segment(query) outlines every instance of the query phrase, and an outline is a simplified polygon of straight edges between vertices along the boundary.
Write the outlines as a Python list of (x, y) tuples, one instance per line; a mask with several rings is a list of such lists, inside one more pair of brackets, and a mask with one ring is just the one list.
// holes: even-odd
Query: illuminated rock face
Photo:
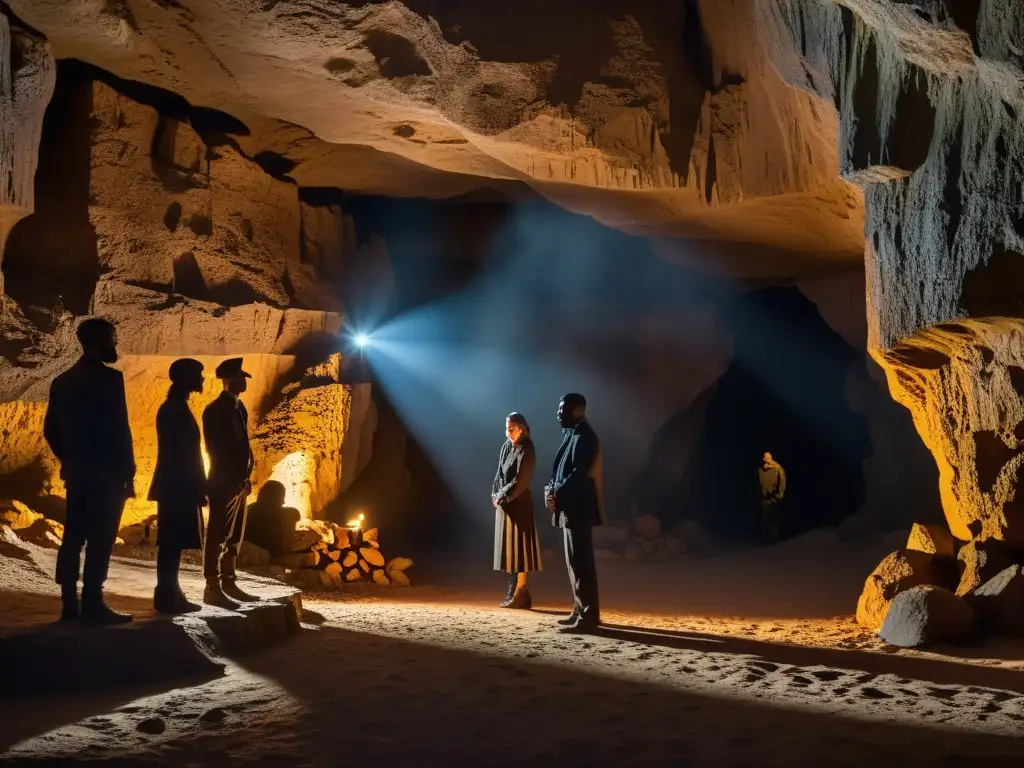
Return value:
[(1021, 324), (1024, 313), (1024, 109), (1024, 6), (1009, 0), (984, 0), (980, 3), (888, 2), (881, 0), (776, 0), (764, 4), (765, 30), (779, 42), (771, 47), (778, 68), (791, 83), (816, 93), (838, 107), (840, 168), (846, 178), (863, 186), (866, 211), (867, 279), (869, 346), (887, 375), (893, 397), (912, 411), (915, 425), (938, 463), (943, 509), (956, 538), (993, 537), (1024, 545), (1018, 481), (1024, 447)]

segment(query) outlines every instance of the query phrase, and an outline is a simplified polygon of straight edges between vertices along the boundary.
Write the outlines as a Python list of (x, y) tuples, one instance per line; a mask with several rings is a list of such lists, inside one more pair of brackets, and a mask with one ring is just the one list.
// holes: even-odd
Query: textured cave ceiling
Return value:
[(57, 57), (83, 60), (121, 77), (174, 91), (195, 106), (217, 108), (244, 122), (246, 134), (235, 137), (250, 155), (271, 151), (283, 157), (298, 185), (398, 196), (451, 197), (494, 186), (508, 195), (537, 195), (625, 230), (652, 237), (664, 257), (748, 277), (772, 278), (859, 265), (863, 257), (863, 201), (860, 191), (838, 177), (836, 110), (822, 98), (784, 83), (772, 65), (756, 5), (748, 0), (561, 0), (523, 0), (507, 6), (470, 0), (341, 3), (331, 0), (8, 0), (14, 14), (49, 38)]

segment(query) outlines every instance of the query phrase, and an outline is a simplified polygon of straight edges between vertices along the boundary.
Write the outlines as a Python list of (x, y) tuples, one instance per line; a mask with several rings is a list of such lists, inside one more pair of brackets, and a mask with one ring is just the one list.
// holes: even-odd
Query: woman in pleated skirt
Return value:
[(527, 585), (527, 572), (542, 570), (540, 546), (534, 516), (533, 500), (530, 486), (535, 466), (535, 452), (527, 422), (523, 415), (515, 412), (506, 418), (506, 441), (500, 452), (497, 471), (492, 488), (492, 503), (496, 511), (495, 526), (494, 569), (509, 574), (507, 597), (500, 605), (507, 608), (528, 609), (532, 607), (532, 600)]

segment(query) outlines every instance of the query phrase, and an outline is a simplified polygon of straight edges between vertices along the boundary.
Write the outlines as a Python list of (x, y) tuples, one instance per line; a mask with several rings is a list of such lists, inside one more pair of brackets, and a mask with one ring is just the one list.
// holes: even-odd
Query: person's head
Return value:
[(557, 414), (557, 418), (559, 425), (565, 428), (573, 427), (585, 418), (586, 412), (586, 400), (582, 395), (575, 393), (571, 393), (564, 396), (559, 403)]
[(203, 373), (205, 368), (202, 363), (192, 358), (180, 358), (171, 363), (168, 374), (173, 387), (186, 394), (201, 393), (204, 385)]
[(77, 327), (76, 334), (85, 356), (104, 363), (114, 363), (118, 361), (117, 344), (117, 336), (115, 326), (110, 322), (102, 318), (94, 317), (83, 320)]
[(506, 435), (514, 444), (518, 444), (523, 440), (529, 437), (530, 433), (529, 426), (525, 418), (521, 413), (513, 412), (506, 417)]
[(766, 451), (763, 455), (763, 463), (766, 465), (770, 464), (773, 460), (772, 454)]
[(220, 363), (216, 369), (215, 374), (222, 382), (224, 390), (236, 396), (244, 393), (247, 389), (247, 379), (251, 377), (249, 373), (243, 370), (242, 366), (243, 358), (230, 358)]

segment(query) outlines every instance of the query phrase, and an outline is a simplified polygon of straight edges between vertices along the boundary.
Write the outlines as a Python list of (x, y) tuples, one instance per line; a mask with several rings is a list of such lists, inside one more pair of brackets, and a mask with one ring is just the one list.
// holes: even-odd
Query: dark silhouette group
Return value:
[[(224, 390), (204, 411), (202, 436), (188, 403), (190, 397), (203, 391), (204, 366), (197, 360), (186, 358), (173, 361), (168, 372), (171, 385), (157, 415), (158, 457), (148, 497), (157, 503), (158, 555), (154, 607), (160, 613), (181, 614), (200, 609), (181, 592), (178, 574), (183, 549), (203, 549), (204, 603), (228, 608), (259, 599), (240, 590), (236, 582), (235, 562), (244, 531), (254, 463), (247, 430), (247, 412), (240, 398), (251, 375), (242, 369), (242, 358), (225, 359), (215, 370)], [(135, 466), (123, 375), (109, 365), (118, 361), (116, 328), (106, 320), (91, 317), (78, 325), (77, 336), (83, 351), (80, 359), (52, 383), (43, 434), (61, 465), (61, 476), (67, 488), (66, 532), (57, 556), (56, 580), (62, 593), (62, 620), (96, 624), (121, 624), (134, 618), (105, 605), (103, 589), (125, 502), (135, 495)], [(85, 553), (81, 598), (77, 595), (82, 549)], [(204, 468), (201, 439), (205, 442), (210, 461), (209, 477)], [(208, 523), (204, 529), (202, 508), (209, 503)]]
[[(563, 431), (563, 439), (555, 457), (551, 477), (544, 490), (545, 507), (551, 514), (552, 525), (563, 530), (566, 561), (573, 597), (573, 609), (570, 615), (558, 622), (564, 632), (594, 632), (601, 621), (592, 528), (603, 524), (601, 443), (586, 418), (586, 399), (581, 395), (572, 393), (564, 396), (558, 405), (557, 420)], [(506, 420), (506, 441), (500, 452), (497, 471), (492, 488), (492, 503), (496, 511), (494, 569), (509, 574), (508, 591), (501, 607), (529, 609), (532, 604), (525, 573), (542, 569), (530, 487), (535, 464), (535, 451), (526, 419), (520, 413), (511, 413)]]
[[(240, 398), (251, 375), (242, 368), (242, 357), (224, 360), (215, 371), (223, 390), (203, 411), (201, 432), (188, 404), (191, 397), (204, 391), (204, 365), (193, 358), (175, 359), (168, 371), (170, 387), (157, 415), (158, 457), (147, 499), (157, 502), (157, 581), (154, 591), (155, 611), (173, 615), (200, 610), (183, 594), (178, 577), (183, 550), (203, 549), (204, 603), (228, 609), (259, 599), (242, 591), (237, 583), (236, 559), (245, 532), (254, 461), (247, 428), (248, 414)], [(57, 556), (56, 579), (62, 593), (62, 620), (104, 625), (131, 622), (132, 615), (112, 610), (104, 601), (103, 589), (126, 500), (135, 496), (135, 465), (123, 375), (110, 365), (118, 361), (116, 328), (106, 320), (91, 317), (77, 327), (82, 356), (70, 369), (53, 379), (43, 433), (59, 463), (68, 494), (65, 535)], [(554, 526), (562, 529), (573, 600), (572, 614), (559, 622), (567, 633), (595, 631), (600, 619), (592, 527), (603, 524), (600, 441), (586, 419), (586, 400), (577, 393), (563, 396), (556, 415), (564, 434), (543, 499)], [(514, 412), (505, 419), (507, 440), (502, 448), (490, 498), (496, 512), (494, 568), (510, 575), (503, 607), (529, 609), (532, 604), (525, 574), (543, 568), (530, 487), (535, 465), (535, 452), (526, 418)], [(284, 509), (284, 487), (268, 481), (253, 507), (256, 537), (272, 552), (284, 551), (297, 518)], [(202, 449), (205, 440), (210, 472), (205, 471)], [(204, 527), (203, 507), (209, 505), (208, 521)], [(78, 593), (79, 570), (82, 574), (81, 600)], [(84, 570), (80, 569), (83, 548), (85, 552)]]

